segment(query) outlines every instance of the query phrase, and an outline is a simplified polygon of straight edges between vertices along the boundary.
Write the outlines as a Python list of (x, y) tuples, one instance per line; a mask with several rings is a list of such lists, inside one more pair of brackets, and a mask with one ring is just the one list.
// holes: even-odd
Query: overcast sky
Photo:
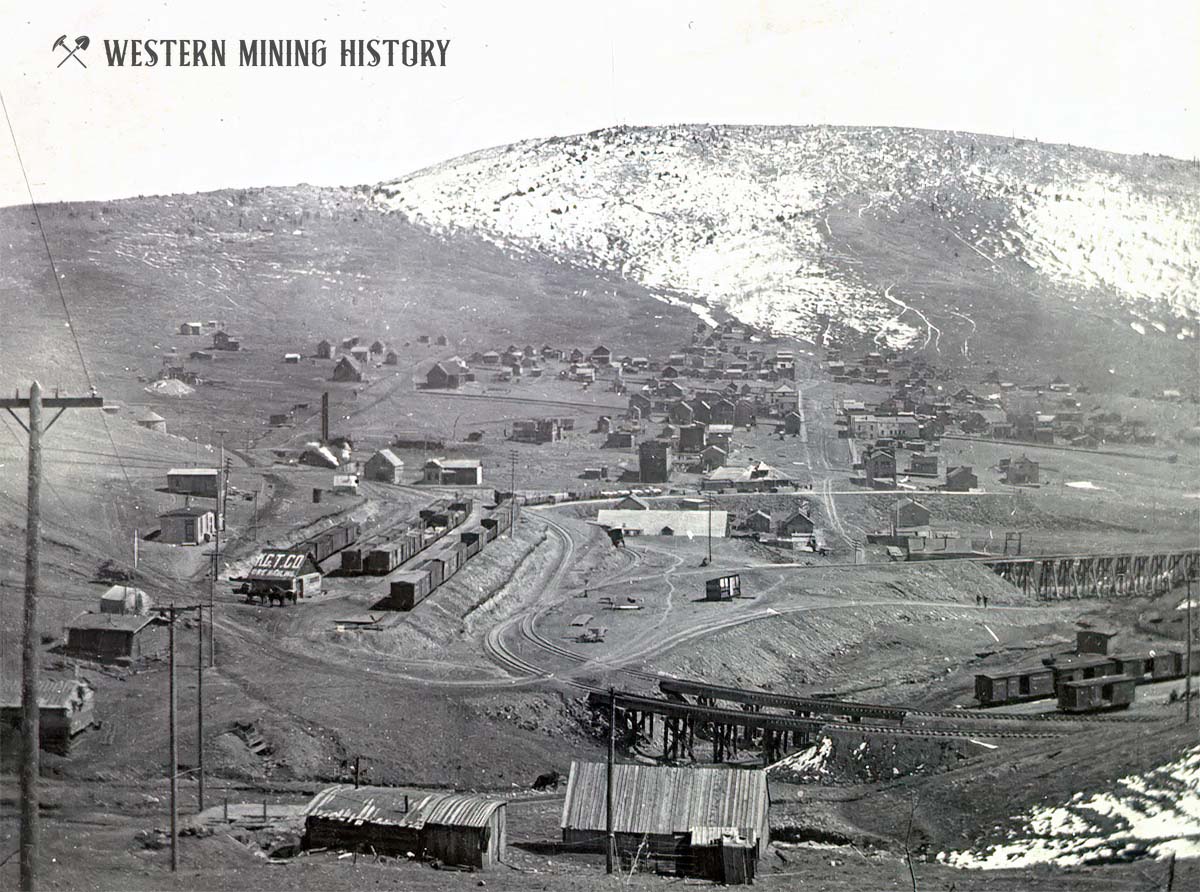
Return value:
[[(1200, 3), (1079, 0), (832, 2), (777, 0), (702, 2), (362, 2), (336, 13), (332, 3), (167, 2), (41, 2), (0, 0), (0, 84), (38, 201), (92, 199), (258, 185), (375, 183), (486, 146), (607, 126), (681, 122), (897, 125), (1015, 135), (1135, 153), (1200, 154), (1195, 102), (1200, 94)], [(229, 45), (229, 68), (117, 68), (104, 66), (103, 38), (223, 37)], [(450, 38), (446, 69), (345, 69), (335, 64), (339, 38)], [(239, 38), (324, 38), (331, 46), (330, 60), (320, 69), (243, 69), (234, 64)], [(0, 205), (26, 201), (6, 128), (0, 138)], [(51, 45), (63, 33), (91, 37), (86, 70)]]

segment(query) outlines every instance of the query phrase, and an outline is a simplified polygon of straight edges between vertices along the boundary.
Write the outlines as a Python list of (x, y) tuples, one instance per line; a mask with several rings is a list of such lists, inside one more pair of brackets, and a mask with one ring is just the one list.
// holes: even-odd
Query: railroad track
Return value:
[(829, 723), (822, 726), (821, 733), (862, 733), (881, 734), (890, 736), (921, 737), (938, 739), (947, 738), (1030, 739), (1040, 739), (1064, 736), (1068, 732), (1046, 731), (1003, 731), (999, 730), (954, 728), (938, 729), (859, 724), (855, 723)]

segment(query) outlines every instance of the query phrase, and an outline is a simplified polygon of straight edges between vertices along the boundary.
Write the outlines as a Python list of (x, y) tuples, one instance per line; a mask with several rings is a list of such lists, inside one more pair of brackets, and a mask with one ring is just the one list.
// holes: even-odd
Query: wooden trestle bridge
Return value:
[[(656, 718), (661, 724), (662, 758), (673, 760), (687, 758), (696, 761), (696, 738), (711, 743), (712, 761), (719, 763), (737, 757), (742, 749), (759, 749), (765, 766), (777, 761), (789, 751), (812, 743), (833, 722), (859, 723), (864, 718), (902, 722), (906, 711), (883, 706), (788, 696), (699, 683), (663, 679), (659, 685), (667, 700), (614, 691), (616, 741), (628, 749), (640, 738), (656, 739)], [(592, 692), (588, 702), (593, 709), (602, 710), (610, 704), (608, 693)], [(790, 714), (764, 712), (764, 707), (786, 709)], [(717, 706), (718, 701), (737, 703), (737, 707)], [(686, 695), (696, 696), (696, 703), (686, 702)]]
[(1151, 595), (1166, 591), (1190, 578), (1195, 578), (1200, 570), (1200, 549), (1163, 552), (1143, 552), (1009, 557), (984, 560), (985, 565), (1027, 594), (1033, 594), (1042, 599), (1055, 599), (1109, 596)]

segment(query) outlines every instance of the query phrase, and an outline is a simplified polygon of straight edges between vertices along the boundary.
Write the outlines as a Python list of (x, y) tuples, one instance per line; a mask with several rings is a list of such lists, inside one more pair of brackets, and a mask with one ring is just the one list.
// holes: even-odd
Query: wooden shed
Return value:
[[(94, 690), (88, 682), (77, 679), (43, 679), (38, 683), (37, 698), (39, 713), (39, 739), (41, 748), (65, 755), (70, 749), (75, 738), (92, 724), (94, 713)], [(15, 745), (22, 726), (22, 690), (19, 675), (7, 675), (0, 683), (0, 734), (6, 750)]]
[(123, 615), (107, 613), (85, 613), (73, 619), (67, 628), (66, 650), (70, 655), (106, 662), (131, 662), (157, 655), (166, 647), (166, 637), (162, 620), (156, 616), (131, 614)]
[(410, 802), (408, 796), (390, 788), (339, 785), (322, 790), (306, 806), (303, 845), (306, 849), (322, 847), (400, 856), (413, 852), (419, 857), (439, 860), (445, 864), (486, 869), (503, 861), (506, 844), (506, 803), (502, 800), (469, 794), (430, 794)]
[(731, 600), (741, 596), (740, 574), (731, 574), (707, 580), (705, 586), (705, 600), (716, 601)]
[[(756, 865), (769, 843), (769, 796), (765, 771), (754, 769), (694, 767), (684, 768), (620, 764), (614, 766), (614, 805), (613, 822), (618, 852), (627, 860), (637, 853), (675, 859), (677, 874), (717, 879), (723, 882), (752, 882)], [(564, 845), (575, 851), (603, 851), (606, 839), (606, 766), (602, 763), (572, 762), (560, 826)], [(735, 839), (730, 852), (712, 853), (710, 846)], [(735, 857), (740, 861), (741, 870), (716, 867)]]

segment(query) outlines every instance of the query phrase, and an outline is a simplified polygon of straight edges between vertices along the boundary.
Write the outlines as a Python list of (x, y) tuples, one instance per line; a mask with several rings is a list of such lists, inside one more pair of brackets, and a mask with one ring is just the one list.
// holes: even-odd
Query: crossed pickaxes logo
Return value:
[(87, 49), (90, 44), (90, 38), (85, 35), (76, 37), (74, 42), (75, 44), (74, 49), (67, 46), (67, 35), (63, 34), (53, 43), (52, 50), (57, 50), (60, 48), (66, 51), (67, 55), (59, 62), (57, 67), (61, 68), (69, 59), (74, 59), (82, 66), (86, 68), (87, 66), (77, 54), (82, 51)]

